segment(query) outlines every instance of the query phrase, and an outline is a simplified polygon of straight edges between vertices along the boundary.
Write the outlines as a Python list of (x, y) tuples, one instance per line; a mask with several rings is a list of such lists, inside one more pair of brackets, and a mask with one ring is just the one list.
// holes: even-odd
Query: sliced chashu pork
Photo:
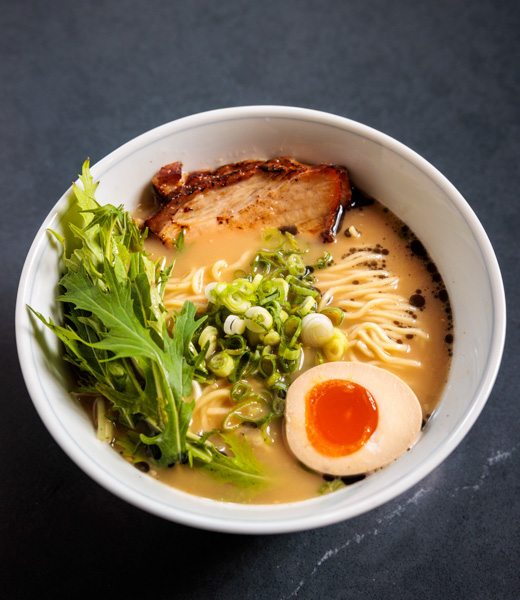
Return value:
[(182, 229), (186, 237), (193, 238), (220, 227), (246, 230), (271, 228), (316, 234), (321, 234), (323, 240), (328, 242), (333, 240), (337, 223), (344, 207), (350, 203), (351, 191), (346, 168), (327, 164), (307, 165), (285, 157), (264, 161), (244, 161), (226, 165), (214, 170), (197, 171), (182, 176), (182, 163), (173, 163), (162, 168), (153, 179), (153, 187), (157, 198), (163, 205), (146, 223), (150, 230), (162, 240), (165, 245), (172, 246)]

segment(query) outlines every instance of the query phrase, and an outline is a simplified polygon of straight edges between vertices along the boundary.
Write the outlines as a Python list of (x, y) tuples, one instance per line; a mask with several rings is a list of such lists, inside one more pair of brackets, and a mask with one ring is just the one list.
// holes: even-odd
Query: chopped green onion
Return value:
[(333, 337), (327, 342), (323, 346), (323, 351), (325, 356), (328, 361), (338, 361), (342, 359), (344, 355), (348, 345), (347, 339), (344, 333), (338, 329), (335, 329)]
[(230, 375), (234, 368), (235, 364), (233, 358), (226, 352), (222, 351), (211, 356), (208, 362), (208, 367), (213, 373), (219, 377), (226, 377)]
[(299, 362), (294, 360), (288, 360), (281, 357), (279, 359), (280, 369), (282, 373), (288, 374), (293, 372), (298, 368), (299, 364)]
[(244, 320), (238, 316), (230, 313), (224, 322), (223, 328), (225, 333), (229, 335), (238, 334), (242, 334), (246, 328)]
[(279, 381), (282, 376), (281, 375), (278, 371), (274, 371), (270, 376), (266, 378), (265, 382), (266, 388), (270, 389)]
[(241, 335), (237, 334), (226, 338), (220, 341), (220, 343), (228, 354), (233, 355), (240, 355), (247, 351), (247, 344), (245, 338)]
[(271, 281), (276, 284), (282, 292), (282, 298), (285, 302), (286, 301), (288, 297), (290, 287), (288, 283), (285, 279), (281, 278), (275, 278)]
[(280, 335), (277, 331), (273, 330), (271, 330), (266, 333), (262, 335), (261, 333), (261, 341), (265, 344), (271, 346), (276, 346), (280, 341)]
[(322, 257), (318, 258), (316, 262), (312, 267), (316, 269), (321, 269), (325, 268), (329, 266), (333, 260), (333, 259), (332, 255), (328, 252), (326, 251)]
[(271, 228), (265, 231), (264, 231), (262, 236), (263, 240), (270, 248), (277, 249), (281, 248), (283, 246), (285, 239), (284, 235), (279, 229)]
[[(280, 299), (283, 293), (283, 289), (272, 280), (265, 279), (267, 280), (263, 280), (259, 286), (257, 286), (258, 304), (263, 305), (276, 300)], [(255, 276), (255, 278), (259, 276)]]
[(257, 370), (260, 357), (258, 350), (253, 351), (247, 350), (235, 359), (235, 366), (233, 371), (228, 376), (228, 380), (231, 382), (236, 382), (249, 376), (255, 373)]
[(291, 275), (297, 276), (301, 276), (306, 272), (306, 267), (304, 263), (302, 258), (297, 254), (290, 254), (287, 259), (288, 270)]
[(344, 319), (344, 312), (341, 308), (337, 307), (329, 307), (322, 310), (320, 314), (326, 315), (331, 321), (334, 327), (339, 327)]
[(259, 395), (244, 401), (230, 411), (222, 423), (222, 430), (229, 431), (238, 428), (244, 422), (260, 425), (267, 421), (271, 415), (271, 411), (269, 405)]
[[(242, 293), (245, 297), (249, 297), (254, 293), (258, 284), (257, 282), (256, 286), (245, 278), (239, 278), (234, 280), (231, 284), (228, 285), (228, 289)], [(260, 281), (262, 278), (260, 275)]]
[(252, 387), (248, 384), (244, 382), (240, 381), (233, 385), (230, 391), (230, 396), (233, 402), (241, 401), (244, 397), (252, 394)]
[(244, 313), (251, 307), (251, 303), (244, 292), (237, 290), (231, 290), (227, 289), (220, 294), (219, 299), (224, 306), (232, 313), (240, 314)]
[(296, 310), (297, 314), (302, 317), (310, 313), (315, 309), (316, 305), (316, 301), (312, 296), (308, 296), (299, 306)]
[(217, 346), (217, 341), (218, 331), (216, 327), (208, 325), (204, 328), (199, 337), (198, 343), (201, 350), (202, 350), (207, 346), (205, 357), (206, 359), (210, 357), (215, 351)]
[(247, 337), (248, 343), (249, 341), (250, 346), (255, 347), (261, 344), (261, 334), (259, 333), (253, 332), (247, 329), (246, 331)]
[(265, 378), (272, 376), (277, 371), (277, 367), (276, 356), (271, 354), (268, 354), (263, 356), (259, 363), (259, 371), (261, 375)]
[(283, 324), (283, 329), (284, 337), (288, 346), (294, 345), (300, 334), (301, 330), (301, 319), (294, 315), (292, 315), (286, 319)]
[(285, 410), (285, 399), (287, 392), (287, 387), (277, 387), (280, 382), (280, 380), (273, 386), (272, 393), (272, 398), (271, 405), (274, 415), (282, 415)]
[(245, 314), (245, 324), (248, 329), (256, 333), (260, 333), (269, 330), (273, 323), (273, 319), (270, 313), (265, 308), (257, 306), (248, 308)]
[(301, 285), (299, 281), (298, 284), (291, 283), (290, 288), (290, 292), (296, 296), (310, 296), (314, 298), (318, 296), (318, 291), (314, 288)]
[(317, 313), (312, 313), (304, 316), (302, 320), (301, 338), (303, 343), (311, 347), (321, 347), (334, 336), (334, 326), (328, 317), (323, 314)]
[[(260, 377), (270, 396), (271, 416), (283, 413), (286, 395), (292, 373), (301, 367), (303, 356), (302, 343), (321, 349), (317, 360), (324, 360), (323, 356), (338, 356), (346, 345), (346, 338), (335, 334), (334, 326), (340, 323), (343, 313), (340, 309), (325, 309), (322, 314), (316, 313), (320, 292), (314, 285), (313, 269), (327, 265), (331, 256), (327, 253), (312, 267), (307, 267), (302, 257), (309, 249), (300, 250), (293, 235), (275, 230), (264, 232), (265, 247), (257, 252), (250, 264), (250, 272), (237, 271), (231, 283), (218, 282), (205, 287), (209, 302), (206, 312), (207, 321), (216, 331), (216, 346), (210, 345), (213, 353), (211, 364), (208, 355), (207, 366), (210, 373), (205, 377), (225, 376), (232, 385), (231, 400), (238, 404), (257, 402), (257, 395), (246, 381), (251, 376)], [(244, 420), (236, 407), (226, 418), (226, 427), (235, 427)], [(204, 362), (196, 373), (201, 381), (204, 376)], [(222, 351), (216, 354), (216, 347)]]
[(209, 302), (215, 302), (216, 298), (215, 290), (216, 286), (217, 288), (218, 282), (212, 282), (205, 286), (205, 295)]
[(252, 282), (251, 283), (253, 287), (253, 290), (256, 291), (258, 287), (263, 280), (263, 276), (259, 274), (256, 274), (254, 277)]
[(316, 364), (317, 365), (323, 364), (325, 361), (325, 359), (322, 353), (320, 352), (316, 352), (315, 358)]
[(293, 347), (287, 347), (283, 341), (281, 341), (278, 352), (279, 356), (284, 359), (288, 361), (297, 361), (300, 357), (301, 349), (301, 345), (297, 344)]

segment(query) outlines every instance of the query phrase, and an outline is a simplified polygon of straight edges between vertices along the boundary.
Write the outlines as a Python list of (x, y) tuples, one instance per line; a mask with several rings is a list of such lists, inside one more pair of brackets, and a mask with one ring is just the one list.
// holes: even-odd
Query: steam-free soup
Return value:
[[(365, 362), (382, 367), (397, 375), (409, 385), (419, 400), (425, 423), (435, 409), (447, 379), (452, 346), (452, 315), (448, 296), (441, 277), (422, 244), (404, 224), (378, 201), (346, 212), (334, 243), (325, 245), (321, 239), (297, 236), (300, 246), (310, 245), (304, 261), (313, 265), (327, 250), (333, 259), (328, 267), (314, 270), (315, 286), (320, 290), (319, 310), (340, 307), (346, 316), (339, 327), (348, 341), (342, 360)], [(331, 478), (325, 474), (312, 472), (299, 463), (288, 448), (284, 438), (283, 416), (270, 421), (264, 430), (244, 422), (236, 431), (247, 438), (257, 458), (266, 468), (272, 483), (267, 489), (258, 493), (219, 482), (203, 471), (179, 464), (162, 471), (150, 470), (151, 474), (167, 484), (196, 495), (225, 501), (263, 503), (277, 503), (304, 500), (352, 481)], [(203, 310), (207, 303), (207, 286), (212, 283), (232, 280), (237, 270), (248, 271), (250, 261), (263, 243), (261, 233), (246, 233), (223, 229), (186, 245), (176, 256), (174, 271), (165, 295), (165, 305), (172, 310), (179, 310), (185, 300), (191, 300)], [(219, 428), (233, 406), (229, 393), (231, 385), (224, 377), (217, 377), (214, 382), (199, 389), (190, 429), (198, 435)], [(317, 351), (304, 346), (302, 361), (293, 378), (316, 363)], [(162, 245), (151, 239), (147, 249), (157, 256), (165, 253)], [(261, 385), (251, 377), (252, 385)]]

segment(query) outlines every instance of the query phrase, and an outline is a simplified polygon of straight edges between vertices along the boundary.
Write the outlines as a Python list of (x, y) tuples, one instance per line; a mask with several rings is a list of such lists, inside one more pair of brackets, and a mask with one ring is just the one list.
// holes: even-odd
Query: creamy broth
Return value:
[[(395, 291), (413, 305), (413, 327), (427, 333), (427, 337), (404, 334), (398, 341), (406, 351), (404, 356), (417, 365), (387, 364), (383, 366), (400, 377), (412, 388), (420, 401), (425, 422), (435, 409), (446, 381), (450, 363), (452, 335), (451, 311), (448, 298), (440, 276), (419, 242), (405, 225), (379, 203), (346, 211), (335, 242), (327, 245), (317, 239), (301, 239), (311, 247), (304, 261), (311, 265), (325, 250), (332, 254), (336, 265), (355, 250), (371, 249), (381, 255), (380, 267), (399, 278)], [(316, 496), (324, 481), (323, 476), (309, 472), (297, 462), (285, 445), (282, 418), (270, 423), (267, 433), (270, 442), (265, 441), (259, 428), (245, 427), (239, 431), (247, 436), (260, 462), (265, 465), (273, 483), (268, 489), (257, 494), (214, 481), (206, 472), (184, 465), (177, 465), (162, 472), (150, 471), (161, 481), (195, 495), (233, 502), (274, 503), (297, 501)], [(231, 280), (233, 270), (241, 268), (247, 271), (248, 262), (262, 245), (261, 234), (257, 232), (230, 231), (222, 228), (209, 235), (193, 239), (187, 238), (185, 247), (175, 258), (173, 285), (191, 273), (194, 282), (189, 290), (183, 289), (180, 293), (180, 305), (186, 296), (200, 305), (204, 305), (204, 286), (215, 280)], [(197, 433), (220, 427), (223, 417), (231, 405), (224, 392), (221, 399), (212, 404), (212, 410), (209, 416), (196, 408), (190, 430)], [(165, 255), (163, 246), (156, 240), (150, 239), (147, 250), (156, 256)], [(313, 272), (316, 279), (315, 286), (319, 289), (325, 284), (326, 270)], [(304, 351), (303, 369), (312, 364), (312, 352)], [(214, 390), (226, 390), (227, 384), (223, 379), (214, 384)], [(328, 305), (333, 306), (339, 298), (333, 296)], [(168, 298), (174, 297), (176, 292), (171, 290), (167, 294)], [(176, 253), (169, 253), (166, 260), (172, 260)], [(352, 326), (357, 323), (353, 321), (347, 325)]]

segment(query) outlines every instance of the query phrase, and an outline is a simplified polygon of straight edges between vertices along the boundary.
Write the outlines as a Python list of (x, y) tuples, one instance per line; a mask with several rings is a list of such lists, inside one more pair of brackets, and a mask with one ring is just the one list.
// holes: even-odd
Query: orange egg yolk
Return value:
[(338, 379), (325, 381), (317, 384), (307, 393), (306, 398), (305, 424), (307, 437), (314, 448), (323, 455), (334, 457), (345, 456), (353, 453), (360, 449), (370, 438), (377, 426), (378, 420), (378, 410), (376, 402), (368, 390), (358, 384), (345, 380)]

